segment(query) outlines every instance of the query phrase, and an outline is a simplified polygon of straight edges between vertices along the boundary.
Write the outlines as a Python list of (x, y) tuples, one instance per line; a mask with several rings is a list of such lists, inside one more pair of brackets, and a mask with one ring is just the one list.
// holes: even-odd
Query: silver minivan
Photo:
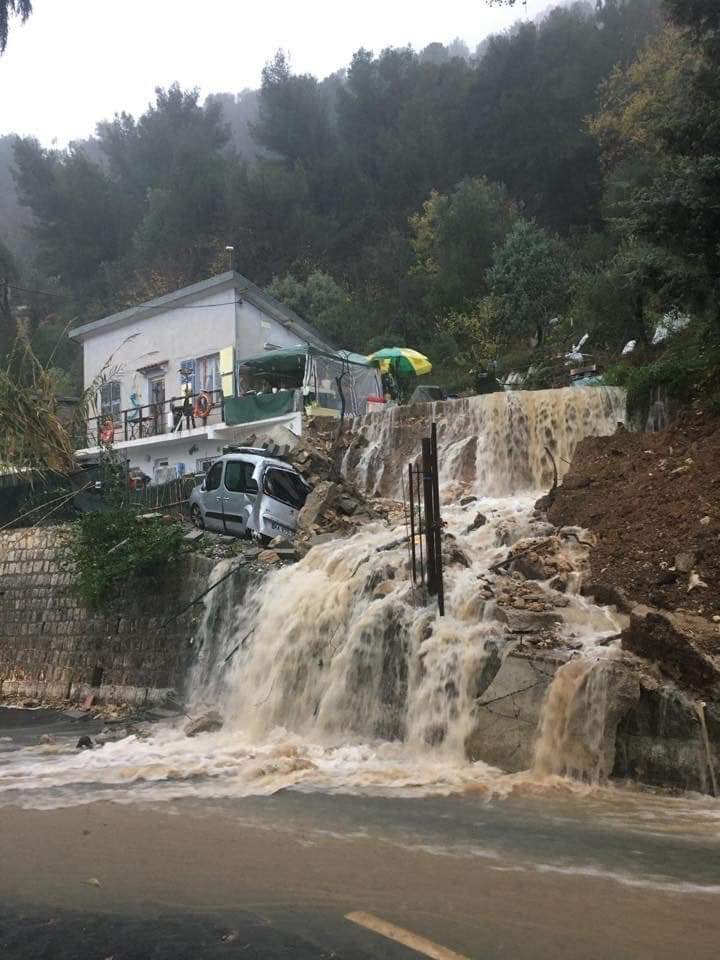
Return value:
[(213, 464), (201, 484), (193, 489), (189, 499), (192, 521), (199, 527), (236, 536), (252, 535), (263, 540), (283, 535), (291, 535), (295, 532), (298, 513), (304, 504), (310, 488), (295, 468), (280, 460), (267, 457), (262, 450), (248, 450), (225, 454)]

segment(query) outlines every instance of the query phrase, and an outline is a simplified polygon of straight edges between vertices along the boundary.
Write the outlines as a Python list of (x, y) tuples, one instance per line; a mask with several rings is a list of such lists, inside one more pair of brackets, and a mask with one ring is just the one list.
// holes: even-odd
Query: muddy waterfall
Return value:
[[(554, 531), (534, 508), (535, 499), (551, 482), (553, 470), (549, 451), (563, 473), (581, 437), (614, 432), (623, 415), (623, 396), (614, 389), (570, 390), (499, 394), (370, 416), (359, 426), (343, 468), (367, 493), (401, 499), (403, 475), (432, 419), (438, 423), (445, 532), (447, 614), (443, 619), (411, 583), (404, 526), (372, 525), (353, 537), (316, 546), (299, 565), (276, 572), (250, 591), (220, 631), (211, 606), (193, 697), (197, 705), (220, 701), (226, 731), (235, 730), (256, 742), (277, 736), (278, 730), (333, 748), (349, 741), (400, 744), (429, 763), (479, 757), (516, 769), (530, 764), (535, 732), (504, 725), (502, 703), (516, 715), (516, 727), (528, 727), (522, 713), (547, 700), (536, 761), (538, 772), (574, 773), (591, 779), (609, 774), (607, 717), (613, 699), (595, 663), (618, 655), (612, 641), (619, 628), (610, 609), (593, 606), (577, 591), (587, 547), (581, 530)], [(558, 690), (547, 691), (555, 668), (570, 656), (593, 681), (568, 686), (561, 668)], [(514, 674), (528, 704), (514, 691), (499, 696), (497, 714), (486, 704), (498, 682), (511, 683)], [(517, 563), (530, 577), (497, 563), (519, 548), (525, 553)], [(218, 668), (240, 641), (241, 645), (224, 671)], [(529, 555), (541, 566), (536, 575), (527, 569)], [(514, 652), (513, 669), (500, 668)], [(587, 730), (572, 715), (581, 710)], [(221, 592), (213, 603), (228, 604)]]
[[(622, 393), (609, 387), (495, 395), (396, 410), (358, 422), (341, 468), (357, 487), (385, 500), (384, 518), (363, 525), (360, 532), (313, 546), (300, 562), (257, 574), (237, 572), (209, 594), (193, 647), (197, 651), (185, 693), (186, 713), (194, 720), (212, 710), (215, 716), (208, 732), (190, 738), (185, 717), (107, 741), (88, 755), (47, 746), (39, 756), (18, 751), (0, 774), (0, 801), (51, 807), (102, 798), (153, 799), (235, 797), (268, 794), (297, 784), (308, 790), (418, 794), (465, 792), (499, 793), (563, 784), (562, 789), (582, 789), (617, 777), (708, 791), (708, 762), (696, 707), (680, 691), (644, 673), (619, 640), (624, 614), (592, 600), (584, 588), (592, 535), (579, 527), (554, 527), (535, 504), (553, 480), (553, 459), (562, 477), (579, 441), (590, 434), (613, 435), (625, 411)], [(446, 615), (411, 582), (401, 478), (433, 421), (437, 423), (441, 479)], [(213, 572), (219, 581), (233, 561), (225, 559)]]

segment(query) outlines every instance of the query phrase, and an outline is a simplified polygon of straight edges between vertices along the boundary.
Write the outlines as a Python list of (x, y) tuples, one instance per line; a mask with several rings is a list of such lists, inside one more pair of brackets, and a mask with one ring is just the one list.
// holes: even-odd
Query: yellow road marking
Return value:
[(470, 960), (470, 958), (435, 943), (427, 939), (365, 912), (350, 912), (344, 918), (403, 945), (434, 960)]

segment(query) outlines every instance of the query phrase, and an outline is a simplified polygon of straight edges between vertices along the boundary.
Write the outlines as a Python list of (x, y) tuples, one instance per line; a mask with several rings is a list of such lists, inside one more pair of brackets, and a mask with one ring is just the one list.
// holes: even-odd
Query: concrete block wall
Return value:
[(169, 691), (181, 688), (190, 655), (189, 641), (193, 632), (192, 612), (163, 627), (162, 622), (200, 592), (211, 565), (202, 558), (184, 558), (157, 577), (135, 578), (124, 585), (110, 601), (97, 610), (87, 610), (73, 588), (73, 575), (60, 564), (63, 530), (62, 526), (0, 533), (0, 698), (23, 697), (82, 700), (90, 691), (105, 703), (141, 703), (161, 701)]

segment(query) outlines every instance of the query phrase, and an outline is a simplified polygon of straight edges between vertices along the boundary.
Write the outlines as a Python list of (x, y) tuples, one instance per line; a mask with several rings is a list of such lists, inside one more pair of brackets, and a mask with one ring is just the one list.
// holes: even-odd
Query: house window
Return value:
[(169, 468), (169, 462), (167, 458), (158, 458), (154, 460), (153, 479), (155, 484), (160, 484), (168, 482), (171, 478), (171, 474), (175, 473), (174, 468)]
[(194, 362), (194, 393), (200, 393), (206, 391), (210, 393), (221, 389), (221, 383), (219, 359), (219, 353), (215, 353), (204, 357), (197, 358)]
[(181, 389), (184, 396), (188, 391), (196, 395), (202, 392), (210, 393), (221, 390), (221, 381), (219, 353), (215, 353), (204, 357), (192, 358), (181, 361), (179, 372)]
[(194, 392), (195, 364), (195, 359), (188, 359), (181, 362), (180, 369), (180, 382), (183, 395)]
[(103, 420), (111, 418), (116, 423), (120, 423), (121, 405), (121, 384), (117, 381), (111, 381), (102, 385), (100, 389), (100, 412)]
[(200, 458), (196, 460), (196, 474), (205, 474), (209, 471), (216, 459), (216, 456), (211, 458)]

